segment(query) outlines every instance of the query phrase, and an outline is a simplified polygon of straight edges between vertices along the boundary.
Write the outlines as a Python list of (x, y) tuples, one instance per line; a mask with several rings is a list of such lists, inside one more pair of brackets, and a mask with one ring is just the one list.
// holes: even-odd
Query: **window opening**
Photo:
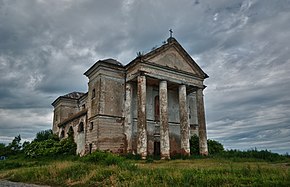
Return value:
[(88, 129), (93, 130), (93, 126), (94, 126), (93, 122), (90, 122), (90, 128)]
[(159, 121), (160, 119), (159, 103), (159, 95), (157, 95), (156, 97), (155, 95), (154, 104), (154, 119), (155, 121)]
[(64, 138), (65, 134), (64, 130), (62, 130), (61, 133), (60, 137), (61, 139)]
[(84, 126), (83, 122), (81, 122), (78, 127), (78, 132), (83, 132), (84, 130)]
[(93, 89), (92, 92), (92, 99), (95, 98), (95, 89)]
[(92, 152), (92, 143), (90, 143), (89, 146), (89, 154), (93, 153)]

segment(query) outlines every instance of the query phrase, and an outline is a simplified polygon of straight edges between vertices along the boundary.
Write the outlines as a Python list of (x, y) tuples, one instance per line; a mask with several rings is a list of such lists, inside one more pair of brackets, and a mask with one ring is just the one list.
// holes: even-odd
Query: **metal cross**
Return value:
[(172, 29), (169, 30), (170, 34), (170, 38), (171, 38), (173, 33)]

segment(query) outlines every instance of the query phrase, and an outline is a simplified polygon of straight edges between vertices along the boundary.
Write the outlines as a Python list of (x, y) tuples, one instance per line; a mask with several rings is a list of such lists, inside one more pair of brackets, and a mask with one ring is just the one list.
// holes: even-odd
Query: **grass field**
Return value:
[(234, 161), (230, 159), (206, 158), (200, 158), (196, 159), (163, 161), (157, 160), (151, 161), (131, 160), (121, 159), (116, 162), (112, 159), (106, 163), (85, 161), (76, 157), (68, 159), (40, 159), (36, 160), (32, 159), (11, 159), (0, 162), (0, 179), (38, 184), (42, 184), (54, 186), (290, 186), (290, 163), (288, 159), (286, 162), (270, 162), (255, 160), (244, 160)]

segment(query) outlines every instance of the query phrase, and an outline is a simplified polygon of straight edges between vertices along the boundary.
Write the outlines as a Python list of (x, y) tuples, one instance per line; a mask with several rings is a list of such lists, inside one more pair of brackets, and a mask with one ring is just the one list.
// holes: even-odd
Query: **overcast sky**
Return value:
[(168, 29), (173, 29), (173, 35), (210, 77), (204, 82), (208, 86), (205, 91), (205, 97), (208, 138), (218, 140), (228, 149), (240, 149), (245, 150), (253, 148), (270, 150), (274, 152), (283, 153), (290, 153), (290, 0), (159, 0), (123, 0), (100, 1), (88, 0), (75, 1), (71, 0), (53, 0), (49, 1), (41, 0), (0, 0), (0, 142), (9, 143), (19, 133), (24, 140), (32, 140), (37, 132), (52, 128), (52, 108), (51, 103), (59, 96), (74, 91), (87, 92), (87, 78), (82, 74), (99, 59), (114, 58), (125, 64), (136, 57), (136, 51), (147, 52), (154, 47), (159, 46), (169, 37)]

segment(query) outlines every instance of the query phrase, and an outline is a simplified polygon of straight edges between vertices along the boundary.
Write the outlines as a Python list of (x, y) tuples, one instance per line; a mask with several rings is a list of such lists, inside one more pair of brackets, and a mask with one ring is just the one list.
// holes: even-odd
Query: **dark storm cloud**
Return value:
[(206, 110), (208, 127), (208, 138), (220, 140), (227, 148), (238, 148), (247, 149), (251, 145), (260, 148), (266, 148), (281, 153), (290, 152), (285, 143), (290, 141), (289, 122), (289, 116), (290, 100), (287, 93), (290, 93), (289, 86), (290, 53), (288, 45), (290, 38), (290, 0), (282, 0), (278, 2), (257, 0), (239, 0), (235, 1), (225, 0), (186, 0), (182, 2), (176, 0), (164, 1), (137, 1), (133, 0), (95, 1), (90, 0), (78, 1), (61, 0), (57, 1), (16, 1), (0, 0), (0, 124), (0, 138), (1, 142), (7, 142), (20, 133), (28, 139), (33, 137), (37, 131), (51, 128), (52, 110), (50, 103), (60, 95), (73, 91), (87, 91), (87, 80), (83, 73), (97, 60), (107, 58), (116, 58), (125, 65), (135, 57), (137, 51), (148, 52), (154, 47), (159, 46), (168, 38), (168, 29), (172, 28), (177, 39), (210, 77), (205, 83), (208, 87), (205, 91)]
[[(290, 20), (289, 7), (289, 1), (282, 1), (279, 3), (275, 3), (268, 1), (244, 1), (239, 8), (211, 9), (215, 26), (213, 30), (214, 37), (217, 38), (218, 44), (213, 46), (206, 52), (197, 55), (200, 63), (207, 64), (202, 66), (211, 77), (207, 81), (208, 87), (206, 91), (206, 96), (209, 136), (216, 138), (224, 143), (228, 149), (238, 147), (242, 149), (247, 149), (256, 147), (260, 149), (270, 149), (274, 151), (282, 153), (289, 152), (289, 145), (287, 148), (287, 142), (289, 142), (289, 123), (290, 101), (287, 93), (290, 93), (289, 86), (290, 52), (286, 42), (290, 40), (290, 26), (286, 20)], [(231, 10), (230, 14), (226, 13)]]

